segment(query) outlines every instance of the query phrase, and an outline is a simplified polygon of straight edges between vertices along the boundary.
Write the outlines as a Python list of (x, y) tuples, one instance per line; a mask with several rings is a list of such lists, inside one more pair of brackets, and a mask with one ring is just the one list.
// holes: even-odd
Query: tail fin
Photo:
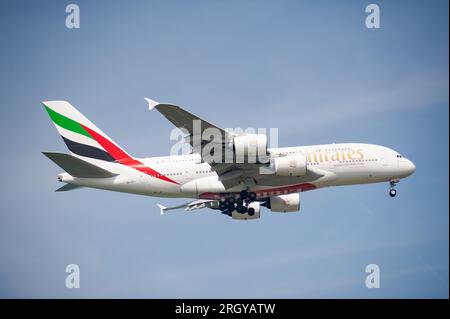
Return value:
[(69, 103), (65, 101), (47, 101), (42, 103), (45, 108), (71, 153), (90, 158), (112, 162), (130, 158), (130, 156), (111, 139)]

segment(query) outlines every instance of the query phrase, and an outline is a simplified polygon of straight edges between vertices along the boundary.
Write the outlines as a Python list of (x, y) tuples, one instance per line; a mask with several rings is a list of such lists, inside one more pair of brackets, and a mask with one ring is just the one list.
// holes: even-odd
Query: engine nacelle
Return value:
[(234, 149), (236, 156), (236, 161), (239, 163), (255, 163), (259, 162), (260, 157), (267, 155), (267, 136), (263, 134), (245, 134), (247, 135), (238, 136), (234, 137), (233, 142)]
[(186, 196), (199, 197), (201, 193), (211, 192), (219, 193), (225, 191), (223, 184), (214, 176), (207, 176), (209, 177), (200, 178), (192, 180), (186, 183), (181, 185), (180, 189), (182, 193), (188, 195)]
[(286, 156), (274, 158), (272, 161), (272, 167), (274, 170), (276, 175), (283, 176), (304, 176), (307, 171), (307, 157), (303, 155), (298, 155), (294, 156)]
[(270, 197), (270, 203), (271, 211), (274, 212), (298, 212), (300, 209), (300, 195), (299, 193), (295, 193), (293, 194), (280, 195), (276, 196)]
[(249, 207), (251, 207), (255, 209), (255, 212), (253, 216), (251, 216), (247, 213), (241, 214), (243, 213), (238, 213), (237, 211), (233, 211), (231, 216), (232, 216), (233, 219), (242, 220), (250, 220), (259, 219), (260, 217), (260, 203), (258, 202), (251, 202), (249, 205)]

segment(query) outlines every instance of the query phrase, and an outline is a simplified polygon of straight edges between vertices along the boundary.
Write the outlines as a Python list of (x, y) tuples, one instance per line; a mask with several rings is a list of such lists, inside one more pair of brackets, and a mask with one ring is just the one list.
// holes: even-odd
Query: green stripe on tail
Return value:
[(58, 113), (54, 111), (48, 107), (44, 104), (43, 104), (50, 117), (54, 123), (63, 128), (71, 131), (88, 137), (92, 139), (93, 139), (91, 135), (77, 122)]

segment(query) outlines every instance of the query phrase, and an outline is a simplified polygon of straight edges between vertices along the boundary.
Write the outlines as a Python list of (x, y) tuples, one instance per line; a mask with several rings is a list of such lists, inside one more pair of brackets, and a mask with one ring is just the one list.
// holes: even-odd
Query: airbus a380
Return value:
[[(409, 176), (415, 171), (415, 164), (396, 151), (386, 147), (372, 144), (348, 143), (277, 148), (269, 148), (266, 135), (229, 132), (209, 123), (175, 105), (160, 103), (146, 98), (150, 110), (155, 109), (186, 134), (186, 139), (193, 148), (191, 154), (161, 157), (137, 158), (129, 154), (69, 103), (65, 101), (49, 101), (42, 103), (68, 148), (71, 154), (48, 152), (43, 153), (66, 172), (58, 174), (58, 180), (66, 184), (56, 191), (67, 191), (82, 187), (87, 187), (156, 197), (189, 198), (194, 200), (182, 205), (171, 207), (158, 205), (162, 214), (173, 209), (183, 208), (188, 211), (201, 208), (210, 208), (236, 219), (244, 220), (260, 218), (261, 205), (275, 212), (298, 212), (300, 208), (300, 192), (334, 186), (390, 182), (389, 196), (395, 197), (397, 192), (395, 186), (400, 180)], [(212, 151), (203, 152), (209, 143), (218, 150), (231, 155), (226, 158), (221, 154), (221, 162)], [(208, 129), (221, 133), (220, 140), (211, 141)], [(195, 141), (199, 142), (200, 148), (195, 148)]]

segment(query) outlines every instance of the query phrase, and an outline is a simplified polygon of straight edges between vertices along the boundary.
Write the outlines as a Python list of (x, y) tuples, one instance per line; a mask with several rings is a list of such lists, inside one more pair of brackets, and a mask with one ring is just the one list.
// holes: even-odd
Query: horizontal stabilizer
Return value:
[(72, 176), (82, 178), (106, 178), (113, 177), (118, 175), (111, 172), (95, 165), (87, 162), (69, 154), (48, 152), (43, 152), (43, 154)]
[(82, 186), (71, 184), (65, 184), (65, 185), (55, 190), (55, 192), (69, 191), (72, 190), (77, 189), (82, 187)]

